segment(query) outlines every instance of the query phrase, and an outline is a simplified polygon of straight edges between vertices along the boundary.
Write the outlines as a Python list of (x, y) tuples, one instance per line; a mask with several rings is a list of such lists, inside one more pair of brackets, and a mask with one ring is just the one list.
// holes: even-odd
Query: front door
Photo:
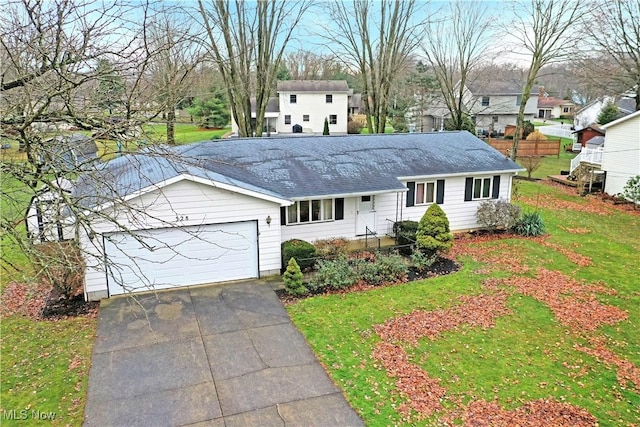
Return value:
[(371, 195), (367, 195), (358, 197), (356, 216), (356, 235), (362, 235), (374, 233), (376, 232), (376, 221), (375, 200), (375, 196)]

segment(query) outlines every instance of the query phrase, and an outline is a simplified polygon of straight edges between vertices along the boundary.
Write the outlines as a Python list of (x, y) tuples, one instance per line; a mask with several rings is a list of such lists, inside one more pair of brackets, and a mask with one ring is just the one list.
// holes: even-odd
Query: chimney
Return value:
[(539, 86), (539, 91), (538, 96), (539, 98), (543, 98), (545, 97), (545, 93), (544, 86)]

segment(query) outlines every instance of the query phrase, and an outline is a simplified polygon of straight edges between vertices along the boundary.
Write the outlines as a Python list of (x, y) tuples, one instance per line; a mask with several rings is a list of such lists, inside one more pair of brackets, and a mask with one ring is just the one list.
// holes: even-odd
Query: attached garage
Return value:
[(259, 273), (258, 258), (257, 220), (230, 223), (166, 228), (138, 231), (134, 234), (130, 233), (119, 233), (105, 234), (103, 237), (107, 266), (106, 270), (109, 295), (116, 295), (128, 292), (136, 292), (258, 277)]

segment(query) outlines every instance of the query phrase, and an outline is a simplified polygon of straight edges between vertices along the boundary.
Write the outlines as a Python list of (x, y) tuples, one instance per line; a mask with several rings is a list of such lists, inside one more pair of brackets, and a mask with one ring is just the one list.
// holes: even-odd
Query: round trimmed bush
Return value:
[(283, 266), (288, 265), (290, 259), (294, 257), (302, 270), (314, 266), (315, 260), (309, 258), (314, 258), (317, 252), (316, 247), (312, 244), (306, 241), (297, 239), (294, 239), (283, 242), (282, 247)]

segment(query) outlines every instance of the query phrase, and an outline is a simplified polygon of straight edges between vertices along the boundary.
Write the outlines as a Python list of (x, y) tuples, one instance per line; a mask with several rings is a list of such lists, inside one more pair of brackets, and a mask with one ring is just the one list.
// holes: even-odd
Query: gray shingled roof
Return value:
[(345, 80), (283, 80), (277, 82), (277, 91), (296, 92), (348, 92), (349, 88)]
[[(370, 135), (316, 136), (293, 138), (264, 138), (217, 140), (170, 148), (160, 153), (148, 151), (144, 154), (126, 155), (107, 163), (95, 174), (87, 175), (80, 180), (75, 193), (89, 197), (85, 204), (97, 204), (96, 194), (112, 197), (120, 197), (184, 173), (225, 183), (273, 197), (291, 200), (303, 198), (407, 190), (398, 177), (423, 177), (456, 174), (472, 174), (519, 171), (524, 169), (469, 132), (456, 132)], [(109, 183), (109, 190), (99, 189), (104, 182)]]
[[(270, 113), (275, 112), (279, 112), (279, 98), (277, 97), (270, 97), (268, 100), (265, 112)], [(251, 109), (251, 110), (254, 114), (256, 111), (256, 103), (257, 101), (255, 97), (250, 99)]]
[(627, 97), (623, 97), (619, 99), (615, 102), (616, 106), (618, 106), (622, 115), (627, 115), (633, 113), (635, 110), (635, 99)]
[[(498, 80), (492, 80), (488, 81), (479, 81), (467, 84), (467, 86), (474, 95), (518, 95), (522, 93), (523, 86), (521, 82)], [(537, 92), (532, 90), (533, 95), (537, 94)]]

